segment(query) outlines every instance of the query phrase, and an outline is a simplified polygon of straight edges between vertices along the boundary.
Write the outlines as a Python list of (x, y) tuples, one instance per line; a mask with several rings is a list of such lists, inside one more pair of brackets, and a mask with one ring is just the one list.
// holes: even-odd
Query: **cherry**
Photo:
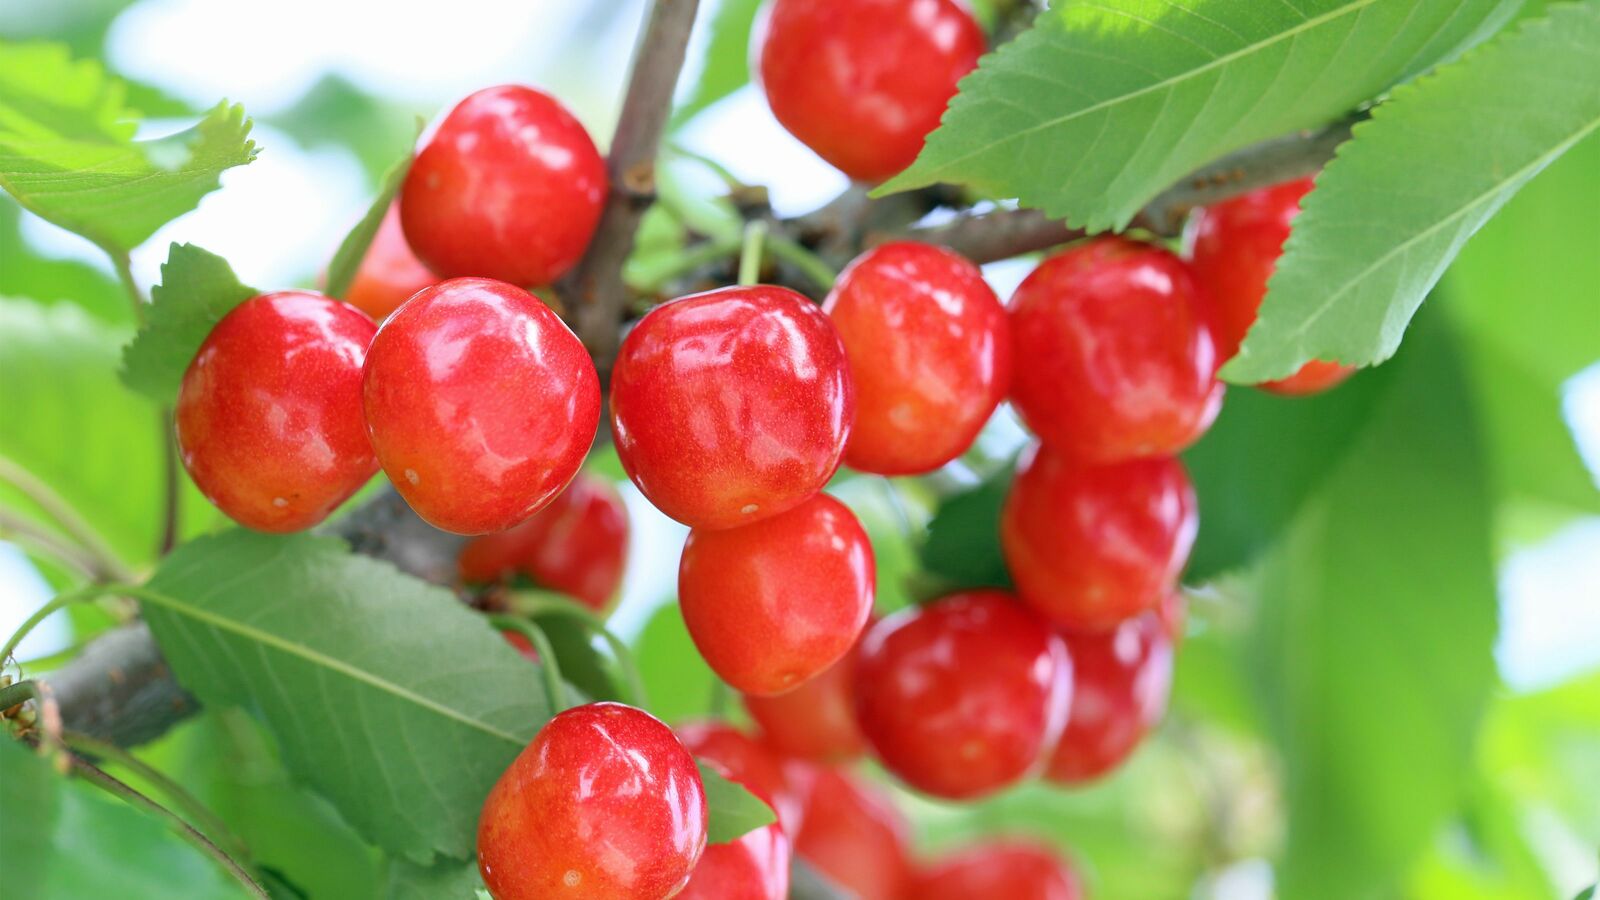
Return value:
[(743, 697), (745, 709), (758, 726), (766, 743), (782, 754), (819, 762), (838, 763), (851, 761), (864, 753), (866, 744), (855, 717), (853, 694), (853, 680), (857, 650), (854, 646), (843, 658), (795, 689), (781, 695), (764, 697), (747, 695)]
[(360, 397), (362, 365), (377, 326), (353, 307), (312, 292), (287, 291), (256, 296), (233, 309), (214, 326), (184, 374), (175, 410), (176, 434), (182, 461), (196, 484), (212, 503), (240, 524), (263, 532), (293, 532), (317, 525), (376, 474), (377, 464), (363, 428)]
[(909, 825), (887, 798), (843, 771), (813, 766), (809, 779), (811, 783), (801, 829), (795, 841), (795, 852), (825, 877), (861, 900), (899, 900), (912, 874), (907, 852)]
[(464, 546), (458, 561), (461, 577), (468, 582), (497, 583), (515, 572), (521, 572), (539, 586), (566, 594), (598, 612), (609, 612), (617, 598), (626, 561), (629, 529), (626, 509), (619, 494), (606, 480), (580, 472), (563, 492), (528, 520), (506, 531), (477, 537)]
[(682, 298), (654, 309), (639, 322), (623, 343), (611, 383), (612, 428), (623, 468), (649, 500), (665, 514), (696, 529), (728, 528), (758, 521), (794, 508), (818, 492), (837, 469), (854, 415), (854, 398), (844, 348), (828, 317), (801, 295), (777, 286), (732, 287)]
[(551, 718), (502, 775), (485, 801), (478, 829), (479, 868), (486, 886), (497, 900), (528, 900), (551, 897), (618, 898), (669, 898), (686, 884), (707, 843), (705, 795), (694, 759), (668, 727), (642, 710), (616, 703), (596, 703), (570, 709)]
[(1074, 664), (1075, 688), (1068, 724), (1047, 766), (1046, 777), (1055, 783), (1082, 784), (1103, 777), (1124, 762), (1164, 713), (1171, 685), (1174, 639), (1160, 610), (1153, 610), (1102, 633), (1069, 633), (1064, 635)]
[(844, 271), (824, 304), (845, 344), (856, 392), (857, 416), (843, 461), (856, 470), (889, 475), (925, 473), (943, 465), (966, 451), (1005, 395), (1010, 380), (1010, 335), (1003, 308), (975, 265), (951, 251), (925, 244), (902, 242), (878, 246), (859, 257)]
[(835, 498), (822, 494), (783, 514), (741, 528), (718, 531), (694, 529), (685, 544), (679, 571), (679, 601), (687, 630), (708, 665), (729, 685), (747, 694), (772, 695), (795, 689), (833, 665), (851, 649), (871, 613), (874, 596), (875, 565), (869, 539), (852, 512)]
[(438, 528), (464, 535), (508, 530), (544, 507), (571, 482), (593, 440), (599, 417), (599, 384), (593, 364), (580, 342), (548, 307), (522, 288), (488, 279), (464, 278), (442, 282), (421, 291), (385, 322), (372, 343), (365, 367), (363, 403), (373, 450), (398, 491), (422, 518)]
[(775, 0), (755, 35), (752, 48), (759, 79), (776, 119), (817, 154), (855, 180), (877, 181), (901, 171), (917, 157), (928, 134), (937, 127), (959, 80), (975, 67), (985, 48), (984, 36), (969, 12), (953, 0)]
[(533, 662), (539, 662), (540, 656), (529, 639), (524, 634), (514, 631), (503, 631), (501, 633), (505, 640), (524, 657)]
[(380, 322), (418, 291), (440, 281), (439, 277), (417, 259), (406, 240), (401, 226), (398, 206), (392, 204), (385, 214), (378, 229), (345, 294), (345, 300)]
[(1069, 629), (1106, 630), (1157, 605), (1171, 589), (1186, 562), (1198, 528), (1194, 494), (1183, 465), (1175, 458), (1139, 460), (1104, 466), (1084, 466), (1046, 444), (1025, 451), (1002, 511), (1000, 538), (1007, 565), (1022, 599), (1054, 624)]
[(1174, 454), (1192, 444), (1210, 425), (1220, 408), (1223, 387), (1214, 377), (1217, 363), (1197, 284), (1182, 261), (1160, 247), (1118, 237), (1102, 237), (1078, 244), (1046, 260), (1016, 289), (1010, 308), (1014, 353), (1030, 364), (1016, 367), (1010, 397), (1025, 423), (1041, 440), (1088, 462), (1114, 462), (1132, 458)]
[[(1192, 220), (1186, 235), (1192, 270), (1205, 292), (1206, 302), (1218, 348), (1219, 364), (1233, 357), (1256, 319), (1270, 279), (1299, 210), (1301, 200), (1313, 188), (1313, 178), (1308, 177), (1247, 193), (1199, 211)], [(1354, 373), (1354, 367), (1326, 361), (1310, 361), (1287, 379), (1265, 382), (1258, 387), (1277, 393), (1297, 395), (1315, 393), (1333, 387)]]
[(530, 87), (507, 85), (484, 89), (468, 96), (444, 117), (416, 155), (400, 192), (400, 212), (405, 234), (418, 257), (441, 276), (484, 276), (524, 286), (547, 285), (571, 268), (584, 253), (597, 225), (609, 184), (605, 164), (584, 127), (556, 99)]
[(1083, 893), (1080, 882), (1072, 868), (1053, 851), (1035, 843), (1016, 840), (1003, 840), (961, 850), (923, 869), (916, 877), (906, 896), (926, 900), (1061, 900), (1081, 900)]
[(782, 900), (788, 895), (790, 847), (789, 830), (799, 813), (787, 788), (781, 763), (765, 747), (746, 735), (722, 723), (698, 723), (680, 727), (677, 732), (687, 748), (726, 777), (746, 787), (775, 810), (778, 821), (749, 832), (732, 842), (708, 846), (680, 898), (706, 898), (710, 900)]
[(930, 795), (953, 799), (978, 798), (1014, 783), (1035, 770), (1063, 730), (1072, 692), (1072, 672), (1065, 645), (1040, 619), (1004, 591), (980, 590), (953, 594), (923, 606), (902, 610), (876, 623), (863, 638), (855, 676), (856, 711), (863, 731), (884, 766), (910, 785)]

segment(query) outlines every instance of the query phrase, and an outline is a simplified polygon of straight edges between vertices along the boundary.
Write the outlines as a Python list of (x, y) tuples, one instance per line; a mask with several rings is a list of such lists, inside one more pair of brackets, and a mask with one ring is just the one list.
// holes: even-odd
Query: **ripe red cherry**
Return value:
[(796, 137), (832, 165), (856, 180), (877, 181), (901, 171), (916, 158), (928, 134), (937, 126), (960, 79), (975, 67), (986, 46), (983, 34), (969, 13), (953, 0), (775, 0), (753, 42), (759, 78), (775, 117)]
[(1088, 462), (1106, 462), (1173, 454), (1191, 445), (1210, 425), (1220, 408), (1223, 386), (1215, 380), (1216, 356), (1195, 280), (1181, 260), (1159, 247), (1115, 236), (1082, 242), (1044, 261), (1017, 289), (1010, 306), (1014, 353), (1029, 362), (1014, 372), (1011, 399), (1026, 424), (1041, 440)]
[(951, 251), (925, 244), (902, 242), (882, 245), (861, 255), (844, 271), (824, 304), (845, 344), (856, 392), (856, 418), (843, 461), (856, 470), (888, 475), (915, 474), (933, 470), (964, 453), (1006, 394), (1011, 370), (1010, 334), (1003, 308), (975, 265)]
[(781, 515), (736, 529), (692, 531), (684, 547), (679, 574), (679, 601), (687, 630), (707, 663), (727, 684), (749, 695), (773, 695), (793, 690), (833, 665), (852, 648), (871, 612), (875, 586), (874, 558), (868, 537), (849, 508), (824, 493)]
[(539, 586), (571, 596), (597, 612), (608, 613), (617, 598), (625, 566), (628, 544), (628, 518), (622, 499), (608, 481), (580, 472), (566, 489), (533, 517), (509, 530), (475, 538), (464, 547), (459, 558), (459, 572), (465, 581), (488, 583), (500, 581), (519, 571)]
[(856, 650), (854, 646), (843, 658), (797, 688), (781, 695), (765, 697), (745, 695), (743, 701), (747, 711), (758, 726), (766, 743), (784, 755), (825, 763), (844, 763), (859, 757), (865, 750), (865, 741), (855, 717), (853, 691)]
[(718, 769), (719, 773), (747, 788), (776, 811), (778, 821), (751, 831), (732, 842), (708, 846), (680, 898), (702, 898), (706, 900), (784, 900), (788, 894), (791, 843), (785, 826), (796, 819), (799, 813), (786, 787), (781, 763), (764, 747), (739, 731), (721, 723), (700, 723), (678, 728), (679, 736), (690, 752)]
[[(1218, 349), (1219, 365), (1233, 357), (1254, 322), (1301, 201), (1314, 185), (1310, 177), (1251, 192), (1198, 211), (1186, 234), (1192, 270), (1202, 287)], [(1266, 382), (1258, 386), (1275, 393), (1299, 395), (1319, 392), (1342, 382), (1356, 370), (1352, 367), (1325, 361), (1312, 361), (1284, 380)]]
[(399, 195), (404, 233), (418, 256), (440, 276), (484, 276), (523, 286), (547, 285), (571, 268), (585, 252), (597, 224), (609, 184), (604, 162), (584, 128), (556, 99), (530, 87), (507, 85), (483, 89), (462, 100), (440, 123), (416, 155)]
[(345, 300), (380, 322), (418, 291), (440, 281), (439, 277), (418, 260), (406, 241), (400, 222), (398, 206), (392, 204), (385, 214), (378, 229), (345, 294)]
[(479, 869), (495, 900), (532, 900), (551, 897), (669, 898), (683, 887), (706, 845), (706, 799), (694, 759), (667, 726), (641, 710), (615, 703), (596, 703), (567, 710), (551, 719), (501, 776), (484, 803), (478, 830)]
[(487, 279), (449, 279), (422, 291), (382, 325), (368, 354), (363, 385), (364, 409), (374, 451), (399, 492), (423, 519), (439, 528), (465, 535), (508, 530), (544, 507), (571, 482), (593, 441), (599, 415), (599, 384), (593, 364), (580, 342), (548, 307), (522, 288)]
[(260, 295), (234, 308), (215, 325), (184, 374), (175, 410), (176, 434), (182, 461), (196, 484), (212, 503), (240, 524), (263, 532), (292, 532), (316, 526), (374, 475), (378, 469), (361, 417), (361, 368), (377, 326), (357, 309), (313, 292), (290, 291)]
[(972, 847), (956, 852), (925, 868), (917, 875), (907, 896), (925, 900), (1070, 900), (1080, 900), (1083, 894), (1079, 879), (1071, 867), (1050, 849), (1030, 842), (1011, 840)]
[(1005, 592), (983, 590), (953, 594), (929, 604), (897, 612), (874, 625), (863, 638), (855, 678), (857, 713), (863, 732), (886, 768), (917, 789), (934, 796), (957, 799), (982, 797), (1020, 780), (1036, 769), (1063, 729), (1072, 692), (1071, 667), (1064, 644), (1040, 619)]
[(1068, 723), (1046, 769), (1046, 778), (1057, 783), (1074, 784), (1093, 781), (1111, 772), (1129, 757), (1145, 735), (1163, 716), (1172, 681), (1173, 639), (1166, 619), (1155, 609), (1103, 633), (1068, 633), (1064, 635), (1074, 665), (1075, 687)]
[(1106, 630), (1157, 605), (1173, 586), (1187, 559), (1198, 528), (1193, 490), (1183, 466), (1176, 458), (1139, 460), (1104, 466), (1083, 466), (1048, 445), (1025, 451), (1002, 511), (1000, 538), (1007, 565), (1023, 601), (1060, 627), (1079, 630)]
[(801, 829), (795, 841), (795, 852), (825, 877), (861, 900), (900, 900), (912, 874), (907, 850), (909, 825), (886, 797), (842, 771), (817, 766), (811, 774), (812, 782)]
[(755, 522), (793, 508), (817, 493), (837, 469), (854, 415), (854, 398), (843, 345), (827, 316), (801, 295), (781, 287), (758, 286), (729, 288), (686, 297), (656, 308), (639, 322), (622, 345), (611, 383), (612, 427), (622, 465), (647, 498), (665, 514), (695, 528), (727, 528)]

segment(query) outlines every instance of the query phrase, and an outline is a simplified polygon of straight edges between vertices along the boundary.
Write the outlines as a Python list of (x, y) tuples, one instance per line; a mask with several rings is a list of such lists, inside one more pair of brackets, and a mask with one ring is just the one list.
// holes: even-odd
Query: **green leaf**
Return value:
[(215, 324), (235, 307), (259, 292), (240, 283), (226, 260), (192, 244), (171, 244), (167, 261), (161, 266), (162, 281), (153, 287), (147, 322), (124, 351), (122, 377), (126, 385), (161, 403), (171, 403), (178, 393), (184, 372)]
[(483, 884), (475, 861), (464, 862), (446, 861), (430, 867), (424, 867), (403, 859), (391, 859), (386, 870), (386, 884), (383, 895), (384, 900), (475, 900)]
[(749, 54), (752, 29), (761, 0), (718, 0), (716, 10), (709, 20), (709, 34), (698, 80), (687, 98), (673, 113), (670, 126), (674, 131), (717, 101), (733, 93), (750, 81)]
[(1514, 9), (1517, 0), (1280, 0), (1252, 3), (1223, 0), (1105, 0), (1056, 4), (1027, 32), (988, 56), (967, 79), (915, 164), (879, 189), (879, 193), (945, 182), (963, 183), (995, 196), (1008, 197), (1093, 230), (1124, 227), (1153, 196), (1202, 164), (1254, 142), (1329, 121), (1439, 60)]
[(776, 819), (772, 808), (744, 787), (722, 776), (714, 767), (703, 760), (696, 759), (707, 801), (708, 843), (717, 844), (734, 841), (751, 831), (773, 823)]
[(1589, 1), (1552, 8), (1549, 17), (1524, 24), (1514, 32), (1423, 79), (1395, 91), (1319, 176), (1316, 190), (1306, 197), (1259, 314), (1239, 353), (1222, 371), (1230, 379), (1250, 382), (1286, 376), (1313, 358), (1370, 366), (1392, 356), (1413, 313), (1467, 240), (1520, 188), (1555, 159), (1600, 126), (1600, 3)]
[(218, 187), (220, 172), (252, 161), (256, 152), (242, 106), (220, 103), (189, 129), (156, 140), (134, 141), (135, 115), (125, 104), (125, 87), (93, 60), (72, 60), (66, 48), (57, 44), (0, 42), (0, 186), (37, 215), (87, 238), (116, 256), (142, 243), (162, 225), (195, 208), (201, 198)]
[(657, 608), (631, 645), (643, 682), (650, 687), (652, 713), (665, 722), (674, 723), (704, 717), (710, 705), (716, 678), (695, 647), (676, 603), (669, 603)]
[(426, 865), (438, 854), (465, 859), (471, 852), (480, 805), (495, 781), (549, 716), (532, 666), (448, 591), (403, 575), (386, 564), (351, 554), (338, 541), (304, 535), (277, 537), (236, 530), (183, 545), (164, 561), (149, 585), (143, 611), (176, 677), (208, 706), (242, 705), (258, 715), (278, 741), (287, 770), (325, 795), (363, 836), (394, 853)]
[(958, 587), (1012, 587), (1000, 545), (999, 522), (1002, 508), (1013, 478), (1014, 468), (1008, 465), (972, 489), (946, 497), (929, 523), (927, 540), (923, 545), (920, 556), (925, 571), (954, 583)]
[(857, 478), (830, 486), (828, 490), (854, 512), (870, 540), (874, 554), (876, 578), (874, 607), (881, 616), (914, 602), (908, 593), (908, 585), (920, 566), (913, 534), (920, 535), (925, 525), (926, 515), (910, 506), (896, 482), (880, 478)]
[(393, 165), (385, 175), (379, 193), (365, 215), (342, 242), (328, 268), (327, 275), (326, 292), (329, 296), (343, 298), (371, 244), (410, 167), (413, 157), (410, 153)]

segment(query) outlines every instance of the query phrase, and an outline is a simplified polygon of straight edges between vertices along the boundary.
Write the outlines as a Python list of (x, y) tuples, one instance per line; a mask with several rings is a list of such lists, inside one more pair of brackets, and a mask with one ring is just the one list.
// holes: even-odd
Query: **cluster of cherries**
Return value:
[[(733, 286), (664, 303), (638, 321), (624, 339), (610, 384), (610, 429), (626, 474), (655, 507), (691, 528), (679, 569), (679, 603), (691, 638), (717, 676), (742, 693), (756, 736), (708, 722), (672, 730), (639, 709), (601, 702), (557, 714), (503, 775), (482, 809), (479, 868), (494, 897), (783, 898), (794, 853), (863, 898), (1079, 897), (1072, 869), (1046, 849), (1012, 841), (974, 848), (921, 868), (910, 863), (903, 822), (884, 798), (839, 768), (869, 753), (905, 784), (934, 798), (977, 799), (1037, 775), (1064, 785), (1100, 778), (1126, 759), (1164, 710), (1182, 617), (1177, 582), (1198, 527), (1193, 491), (1177, 457), (1217, 416), (1224, 390), (1214, 375), (1250, 327), (1308, 180), (1250, 194), (1197, 215), (1186, 260), (1157, 245), (1121, 237), (1093, 238), (1044, 260), (1004, 307), (973, 263), (944, 248), (905, 242), (874, 247), (851, 263), (821, 306), (781, 286)], [(602, 391), (591, 357), (558, 315), (523, 286), (551, 284), (585, 254), (609, 188), (605, 164), (585, 130), (555, 99), (528, 87), (502, 86), (469, 95), (428, 134), (345, 299), (289, 290), (251, 298), (216, 323), (184, 376), (175, 419), (182, 460), (204, 494), (238, 523), (269, 532), (314, 527), (381, 469), (420, 517), (443, 530), (476, 536), (459, 559), (464, 580), (495, 583), (516, 572), (604, 613), (617, 595), (629, 523), (612, 487), (578, 472), (599, 427)], [(857, 180), (880, 180), (909, 164), (985, 45), (980, 29), (955, 0), (775, 0), (755, 41), (759, 75), (777, 119), (823, 157)], [(851, 510), (821, 491), (841, 465), (887, 477), (931, 472), (961, 455), (1007, 397), (1039, 442), (1024, 452), (1002, 512), (1001, 542), (1016, 591), (963, 590), (873, 621), (873, 547)], [(731, 843), (706, 847), (705, 800), (695, 755), (771, 804), (778, 820)], [(1349, 370), (1318, 362), (1265, 389), (1304, 394), (1337, 384)]]

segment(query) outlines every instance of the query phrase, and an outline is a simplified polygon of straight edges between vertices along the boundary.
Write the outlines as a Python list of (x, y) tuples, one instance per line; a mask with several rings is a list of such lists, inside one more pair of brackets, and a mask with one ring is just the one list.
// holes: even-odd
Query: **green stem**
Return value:
[(588, 609), (570, 601), (554, 597), (534, 595), (524, 592), (513, 592), (508, 599), (513, 610), (523, 616), (563, 615), (581, 622), (592, 633), (604, 640), (623, 673), (627, 702), (636, 707), (647, 708), (647, 697), (637, 664), (627, 644), (605, 626), (604, 621)]
[(119, 279), (129, 297), (135, 320), (138, 324), (143, 325), (146, 317), (146, 303), (141, 290), (131, 271), (131, 260), (129, 254), (125, 251), (110, 252), (110, 256)]
[(109, 578), (128, 581), (133, 577), (130, 569), (123, 563), (104, 538), (63, 498), (41, 479), (19, 464), (0, 455), (0, 479), (9, 483), (36, 504), (70, 536), (94, 557)]
[(775, 234), (767, 237), (767, 245), (774, 256), (792, 264), (824, 292), (831, 290), (838, 274), (823, 259), (794, 240), (783, 235)]
[(126, 588), (119, 588), (114, 585), (92, 585), (81, 589), (59, 594), (36, 611), (24, 621), (0, 649), (0, 666), (6, 660), (11, 658), (23, 639), (41, 622), (57, 611), (73, 603), (85, 601), (107, 594), (125, 592)]
[(37, 697), (37, 692), (33, 682), (24, 680), (0, 688), (0, 712), (9, 709)]
[(722, 181), (729, 190), (737, 190), (747, 187), (733, 172), (720, 162), (708, 156), (688, 149), (676, 142), (670, 142), (667, 146), (668, 151), (674, 155), (696, 162), (708, 169)]
[(738, 284), (745, 286), (753, 285), (759, 283), (763, 253), (769, 229), (768, 223), (762, 220), (755, 220), (746, 225), (738, 272)]
[(635, 285), (636, 289), (647, 293), (657, 291), (674, 279), (694, 271), (708, 264), (732, 255), (740, 249), (737, 243), (713, 240), (698, 244), (686, 250), (670, 263), (650, 273), (650, 277), (645, 282)]
[(60, 711), (48, 684), (31, 680), (23, 680), (0, 689), (0, 713), (31, 699), (35, 702), (37, 708), (36, 729), (42, 737), (40, 743), (46, 755), (63, 775), (67, 770), (66, 766), (71, 758), (63, 741)]
[(94, 580), (99, 573), (96, 561), (90, 558), (87, 551), (28, 521), (0, 509), (0, 539), (11, 541), (42, 556), (50, 558), (75, 571), (87, 579)]
[(568, 708), (564, 686), (555, 650), (542, 629), (529, 620), (505, 615), (492, 615), (488, 617), (491, 625), (502, 631), (511, 631), (522, 635), (528, 639), (539, 655), (539, 666), (543, 675), (544, 688), (552, 716)]

